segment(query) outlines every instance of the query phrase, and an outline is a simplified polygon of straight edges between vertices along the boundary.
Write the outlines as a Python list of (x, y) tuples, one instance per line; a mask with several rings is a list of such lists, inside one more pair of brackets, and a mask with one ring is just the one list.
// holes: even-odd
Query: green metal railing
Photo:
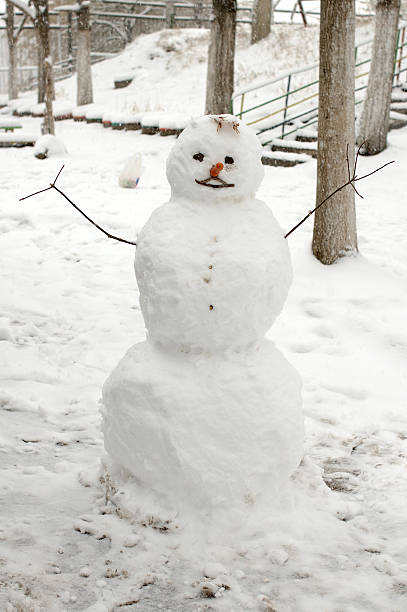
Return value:
[[(318, 71), (318, 63), (300, 69), (283, 74), (274, 79), (247, 89), (234, 93), (231, 100), (231, 112), (240, 118), (244, 118), (248, 125), (256, 125), (261, 139), (263, 145), (269, 144), (273, 138), (285, 138), (318, 122), (318, 78), (312, 78), (293, 86), (294, 81), (303, 75)], [(355, 86), (355, 93), (358, 94), (367, 88), (367, 78), (370, 71), (359, 71), (363, 66), (367, 66), (372, 60), (367, 46), (372, 44), (373, 40), (369, 40), (355, 46), (355, 81), (363, 79), (361, 86)], [(403, 61), (407, 59), (404, 50), (407, 45), (406, 26), (402, 26), (398, 31), (394, 68), (393, 88), (400, 84), (400, 75), (407, 71), (407, 67), (403, 67)], [(279, 90), (283, 92), (276, 96), (264, 99), (266, 90)], [(363, 102), (363, 98), (357, 95), (355, 103), (357, 105)], [(246, 105), (249, 97), (253, 98), (250, 105)], [(358, 62), (358, 56), (364, 57)], [(258, 101), (259, 97), (263, 97), (263, 101)], [(312, 105), (311, 101), (317, 102)]]

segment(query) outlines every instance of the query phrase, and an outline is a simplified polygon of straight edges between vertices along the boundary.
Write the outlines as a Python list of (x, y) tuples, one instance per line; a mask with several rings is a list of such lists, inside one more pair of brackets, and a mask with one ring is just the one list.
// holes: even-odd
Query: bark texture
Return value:
[(91, 66), (91, 51), (90, 28), (90, 15), (89, 4), (83, 4), (78, 11), (78, 24), (77, 55), (76, 65), (77, 73), (77, 106), (93, 103), (93, 92)]
[[(318, 142), (317, 187), (317, 204), (348, 179), (346, 160), (346, 149), (348, 144), (350, 163), (353, 167), (355, 140), (354, 69), (355, 6), (353, 0), (321, 0), (320, 44)], [(314, 254), (323, 264), (332, 264), (341, 256), (357, 250), (357, 242), (354, 194), (352, 187), (348, 186), (337, 194), (318, 210), (315, 215), (312, 248)]]
[(38, 30), (36, 28), (35, 32), (37, 49), (37, 102), (41, 103), (45, 101), (45, 96), (46, 86), (45, 82), (44, 61), (44, 56), (42, 47), (41, 38)]
[(251, 38), (251, 44), (254, 44), (259, 41), (268, 36), (270, 32), (270, 28), (273, 21), (273, 15), (272, 0), (255, 0), (253, 7), (252, 15)]
[(221, 114), (230, 112), (230, 103), (233, 92), (234, 80), (234, 64), (236, 21), (236, 0), (213, 0), (213, 19), (211, 23), (210, 40), (208, 55), (207, 84), (205, 114)]
[(17, 72), (16, 41), (17, 42), (14, 31), (14, 6), (9, 2), (6, 3), (7, 11), (7, 29), (8, 51), (8, 96), (10, 100), (18, 97)]
[(55, 130), (53, 114), (53, 98), (54, 94), (53, 71), (51, 54), (50, 50), (49, 29), (48, 0), (33, 0), (33, 5), (35, 9), (35, 15), (34, 24), (38, 37), (40, 50), (40, 54), (42, 61), (45, 89), (45, 109), (44, 120), (42, 126), (42, 130), (43, 134), (54, 134)]
[(366, 96), (360, 121), (359, 131), (357, 140), (359, 144), (364, 143), (361, 153), (367, 155), (374, 155), (384, 150), (387, 145), (387, 135), (389, 127), (389, 119), (391, 99), (391, 93), (394, 69), (398, 24), (400, 9), (400, 0), (378, 0), (376, 4), (375, 32), (371, 65)]

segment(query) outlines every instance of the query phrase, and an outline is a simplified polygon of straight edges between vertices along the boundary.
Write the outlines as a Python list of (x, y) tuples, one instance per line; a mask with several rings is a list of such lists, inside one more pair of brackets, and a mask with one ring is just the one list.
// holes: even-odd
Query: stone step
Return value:
[(392, 102), (390, 107), (391, 111), (395, 111), (395, 112), (407, 115), (407, 102), (405, 101), (399, 101), (397, 102)]
[(0, 134), (0, 148), (4, 148), (15, 147), (17, 148), (29, 146), (34, 146), (35, 143), (38, 137), (34, 137), (26, 135), (21, 134), (17, 134), (11, 133), (13, 134)]
[(288, 153), (303, 154), (308, 155), (315, 158), (317, 157), (317, 142), (301, 142), (297, 140), (285, 140), (273, 138), (269, 145), (271, 151), (278, 151)]
[(315, 133), (308, 133), (310, 134), (300, 132), (296, 135), (296, 139), (294, 139), (298, 142), (317, 142), (319, 136)]
[(392, 111), (390, 111), (390, 119), (389, 128), (390, 130), (395, 129), (399, 129), (406, 126), (407, 124), (407, 118), (406, 114), (398, 112)]
[(292, 167), (304, 163), (310, 159), (308, 155), (304, 154), (299, 154), (276, 151), (267, 151), (265, 150), (262, 155), (262, 164), (277, 167)]

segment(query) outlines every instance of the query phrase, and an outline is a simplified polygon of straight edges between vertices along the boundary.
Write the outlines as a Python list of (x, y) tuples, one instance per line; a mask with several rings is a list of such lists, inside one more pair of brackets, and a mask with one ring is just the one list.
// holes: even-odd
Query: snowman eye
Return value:
[(202, 153), (198, 153), (193, 155), (193, 159), (198, 160), (196, 161), (202, 162), (204, 159), (204, 155)]
[(225, 164), (232, 164), (234, 163), (234, 159), (232, 157), (228, 156), (226, 156), (224, 162), (225, 160)]

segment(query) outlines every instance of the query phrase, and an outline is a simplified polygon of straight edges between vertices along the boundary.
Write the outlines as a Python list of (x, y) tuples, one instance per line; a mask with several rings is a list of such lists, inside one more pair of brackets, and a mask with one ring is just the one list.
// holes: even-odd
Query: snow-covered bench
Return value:
[(7, 147), (17, 147), (34, 146), (34, 145), (38, 137), (19, 134), (9, 134), (0, 134), (0, 148)]
[(15, 129), (19, 129), (23, 126), (18, 122), (14, 120), (4, 119), (0, 119), (0, 130), (3, 130), (5, 133), (10, 132), (14, 132)]

